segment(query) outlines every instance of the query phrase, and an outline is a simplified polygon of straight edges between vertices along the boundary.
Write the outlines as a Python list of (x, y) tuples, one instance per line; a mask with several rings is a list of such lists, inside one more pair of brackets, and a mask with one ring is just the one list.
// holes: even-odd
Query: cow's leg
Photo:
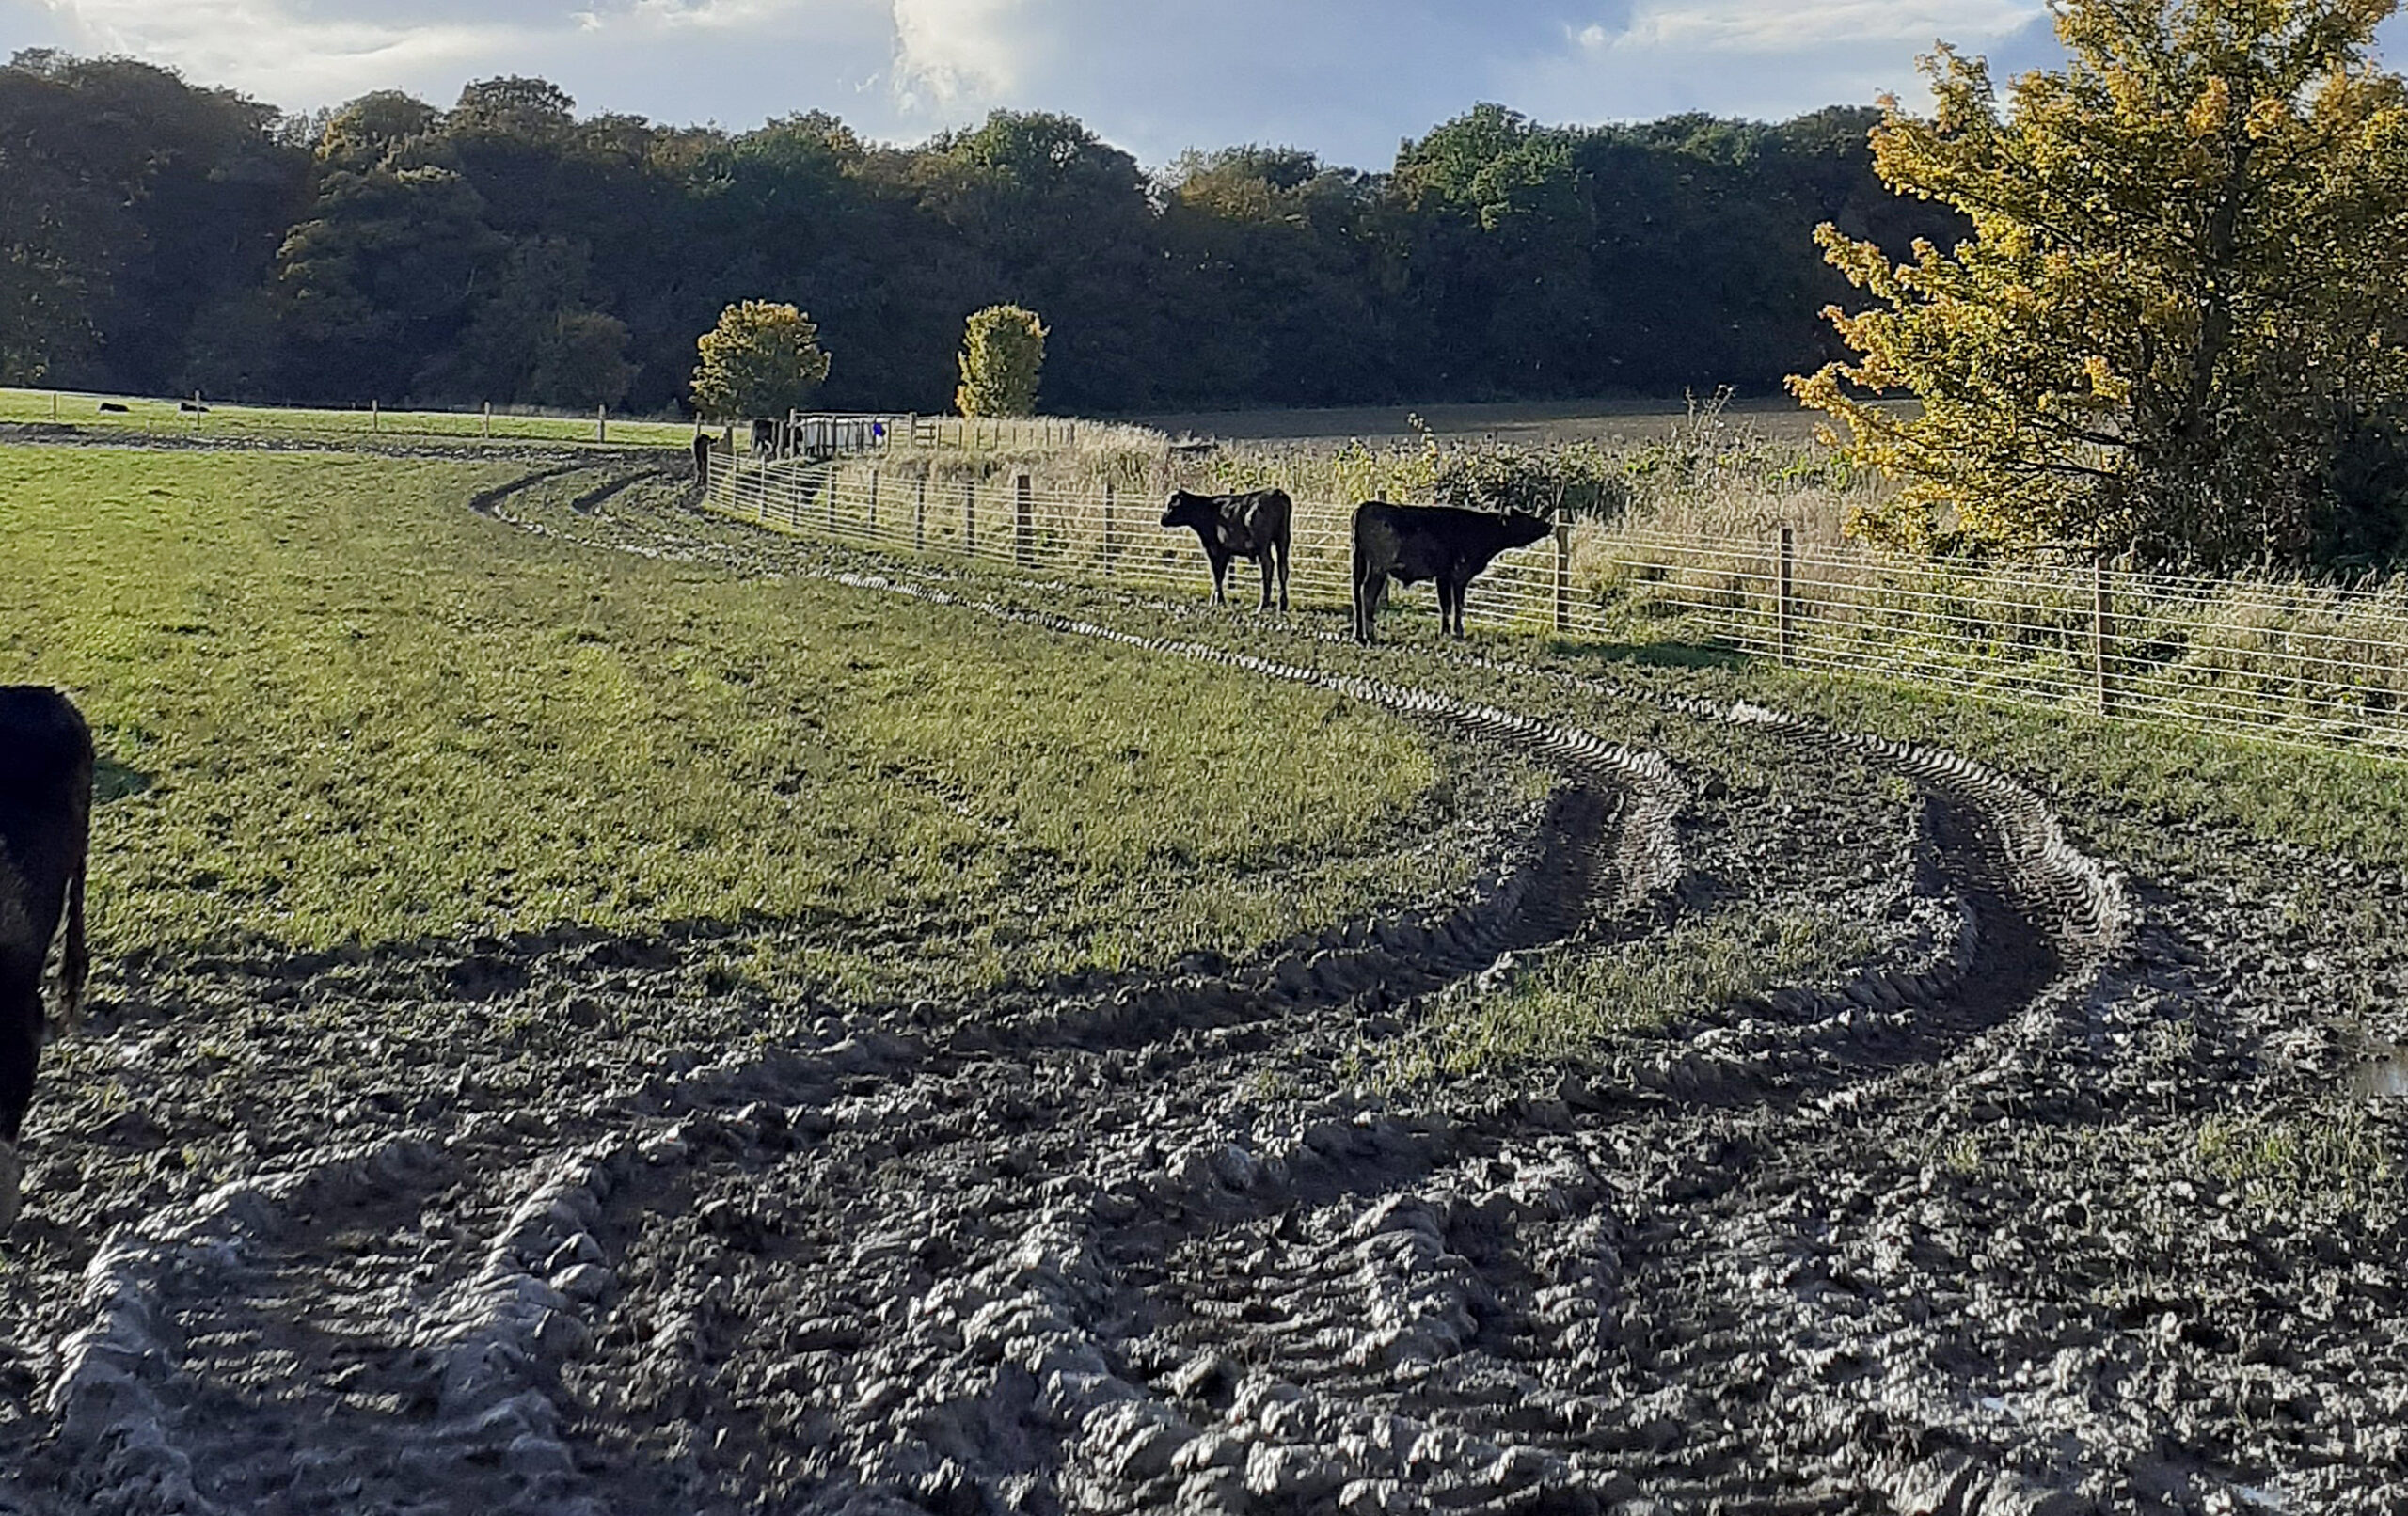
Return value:
[(1468, 583), (1468, 578), (1456, 581), (1453, 587), (1452, 603), (1452, 635), (1459, 640), (1465, 636), (1464, 619), (1465, 606)]
[(1270, 610), (1272, 604), (1273, 582), (1275, 571), (1272, 547), (1267, 545), (1263, 547), (1259, 561), (1261, 582), (1261, 592), (1258, 608), (1259, 613)]
[(1218, 552), (1208, 554), (1213, 580), (1213, 591), (1212, 603), (1216, 606), (1226, 606), (1225, 581), (1229, 560), (1228, 555)]
[(1358, 564), (1354, 576), (1354, 601), (1356, 641), (1369, 645), (1373, 640), (1373, 620), (1376, 610), (1374, 595), (1374, 582)]
[(0, 1232), (11, 1225), (18, 1212), (22, 1166), (16, 1147), (22, 1122), (31, 1098), (42, 1037), (43, 1015), (38, 979), (22, 989), (12, 985), (0, 989), (0, 1004), (7, 1007), (5, 1026), (0, 1026)]
[(1289, 609), (1290, 548), (1288, 539), (1283, 536), (1275, 545), (1278, 554), (1278, 608), (1284, 613)]

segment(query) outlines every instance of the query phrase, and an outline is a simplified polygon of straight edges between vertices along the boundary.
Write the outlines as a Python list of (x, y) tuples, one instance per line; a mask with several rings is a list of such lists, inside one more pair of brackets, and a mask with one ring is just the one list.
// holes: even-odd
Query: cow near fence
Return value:
[(1228, 495), (1200, 495), (1182, 490), (1173, 491), (1160, 524), (1166, 529), (1188, 529), (1196, 531), (1212, 571), (1214, 605), (1226, 605), (1226, 575), (1232, 560), (1246, 559), (1259, 562), (1261, 577), (1259, 610), (1271, 609), (1275, 575), (1278, 608), (1287, 611), (1292, 504), (1286, 491), (1275, 488)]
[(1534, 544), (1553, 532), (1550, 521), (1523, 513), (1498, 513), (1444, 506), (1409, 506), (1371, 500), (1357, 507), (1353, 517), (1352, 567), (1355, 639), (1364, 644), (1374, 640), (1374, 624), (1390, 579), (1408, 585), (1427, 580), (1435, 580), (1442, 630), (1463, 638), (1466, 587), (1500, 552)]

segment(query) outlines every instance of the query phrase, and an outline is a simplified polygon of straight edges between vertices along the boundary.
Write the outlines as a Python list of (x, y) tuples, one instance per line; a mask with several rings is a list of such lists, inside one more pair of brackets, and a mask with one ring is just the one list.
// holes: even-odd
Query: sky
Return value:
[[(2059, 57), (2042, 0), (0, 0), (0, 55), (33, 46), (137, 56), (297, 111), (337, 103), (374, 88), (401, 88), (448, 106), (465, 81), (502, 74), (540, 74), (569, 90), (581, 110), (742, 129), (800, 110), (828, 110), (873, 139), (907, 142), (981, 118), (990, 107), (1066, 112), (1153, 167), (1188, 150), (1256, 143), (1304, 148), (1335, 164), (1385, 169), (1402, 141), (1487, 100), (1552, 124), (1641, 119), (1685, 111), (1777, 119), (1831, 103), (1867, 103), (1886, 90), (1918, 98), (1914, 60), (1941, 39), (1989, 58), (2001, 78)], [(2389, 57), (2408, 59), (2408, 17), (2384, 32)]]

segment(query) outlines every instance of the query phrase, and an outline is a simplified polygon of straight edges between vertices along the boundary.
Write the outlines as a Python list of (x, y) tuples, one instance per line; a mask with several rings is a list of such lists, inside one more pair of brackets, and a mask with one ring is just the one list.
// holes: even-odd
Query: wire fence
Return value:
[[(1895, 557), (1855, 548), (1797, 545), (1787, 528), (1760, 541), (1663, 536), (1598, 522), (1560, 526), (1550, 540), (1503, 555), (1471, 586), (1465, 618), (1475, 627), (1596, 644), (1688, 649), (1706, 656), (1763, 658), (1804, 670), (1902, 681), (2027, 707), (2160, 721), (2292, 744), (2408, 757), (2408, 589), (2390, 583), (2348, 587), (2141, 574), (2088, 564), (2020, 565)], [(1192, 532), (1160, 528), (1161, 501), (1105, 484), (1090, 490), (1038, 486), (1026, 473), (944, 479), (872, 455), (816, 463), (722, 458), (714, 469), (710, 497), (721, 510), (839, 542), (1177, 593), (1210, 593), (1210, 575)], [(1351, 508), (1298, 500), (1291, 528), (1290, 596), (1295, 604), (1339, 608), (1351, 604)], [(1257, 569), (1242, 561), (1229, 570), (1229, 598), (1244, 603), (1258, 593)]]

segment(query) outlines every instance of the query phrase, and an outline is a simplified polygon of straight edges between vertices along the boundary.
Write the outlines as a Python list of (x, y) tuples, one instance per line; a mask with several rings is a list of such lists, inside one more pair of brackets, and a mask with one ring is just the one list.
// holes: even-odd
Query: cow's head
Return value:
[(1213, 504), (1211, 498), (1183, 490), (1174, 490), (1159, 525), (1164, 528), (1206, 528), (1212, 524), (1213, 517)]
[(1521, 512), (1511, 512), (1505, 515), (1500, 529), (1505, 547), (1522, 547), (1538, 542), (1553, 533), (1554, 524), (1546, 518)]

